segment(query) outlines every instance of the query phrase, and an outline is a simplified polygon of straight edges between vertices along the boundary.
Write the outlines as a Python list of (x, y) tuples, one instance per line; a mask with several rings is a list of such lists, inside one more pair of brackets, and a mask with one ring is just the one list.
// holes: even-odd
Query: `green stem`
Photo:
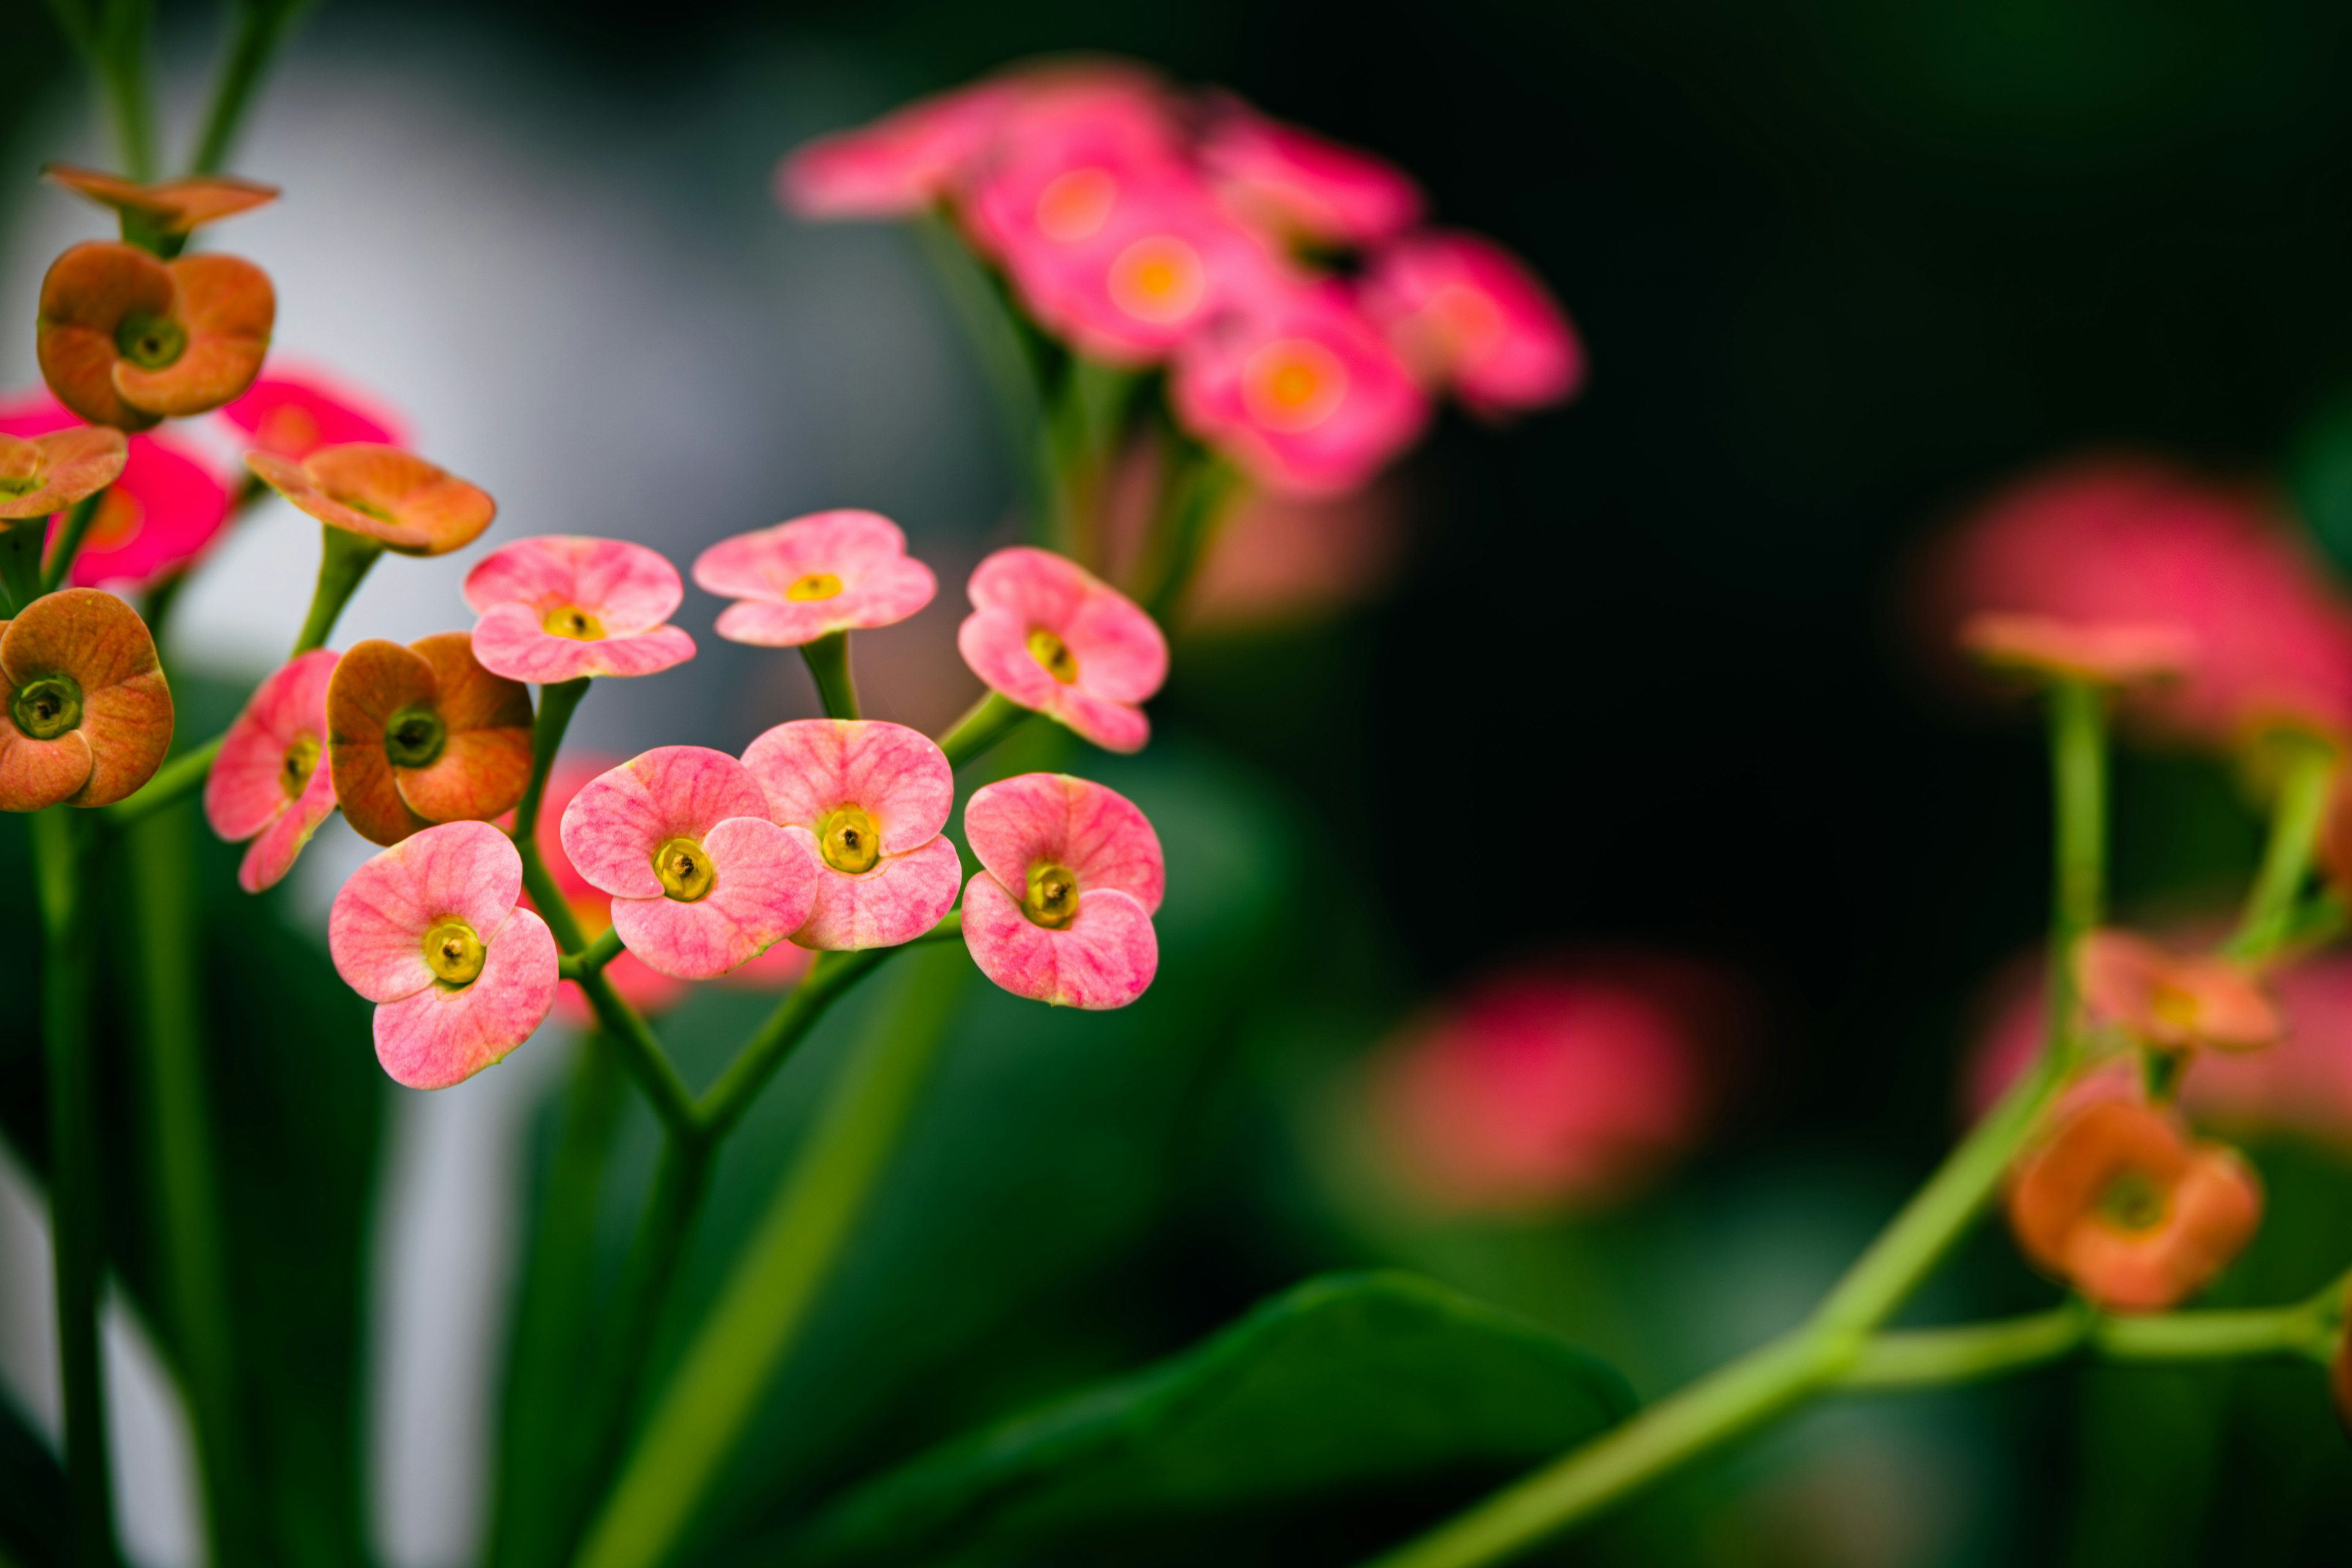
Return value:
[(313, 599), (289, 658), (326, 645), (343, 609), (383, 550), (382, 546), (363, 536), (322, 522), (322, 551)]
[(644, 1433), (577, 1559), (577, 1568), (649, 1568), (666, 1559), (796, 1339), (881, 1175), (921, 1090), (952, 1010), (961, 973), (961, 961), (942, 953), (928, 960), (894, 1007), (885, 1010), (834, 1084), (800, 1157), (783, 1180), (719, 1299), (662, 1392)]
[(147, 47), (152, 8), (147, 0), (104, 0), (94, 64), (112, 113), (128, 177), (142, 183), (153, 179), (158, 167), (147, 62)]
[(111, 829), (127, 828), (202, 786), (223, 741), (219, 736), (167, 762), (135, 793), (100, 810), (100, 819)]
[(601, 971), (620, 955), (624, 946), (616, 929), (609, 927), (583, 951), (564, 954), (559, 958), (559, 975), (562, 979), (578, 980), (584, 974)]
[(1033, 710), (1021, 706), (992, 689), (983, 695), (938, 742), (951, 767), (960, 768), (999, 742), (1032, 715)]
[(41, 595), (41, 552), (48, 521), (44, 517), (9, 522), (0, 539), (0, 586), (5, 586), (13, 614), (20, 614)]
[(57, 1316), (64, 1412), (68, 1531), (79, 1568), (111, 1568), (115, 1562), (100, 1322), (105, 1256), (104, 1220), (89, 1015), (93, 933), (85, 895), (90, 870), (83, 852), (83, 831), (71, 807), (53, 806), (35, 815), (30, 822), (37, 891), (45, 934), (42, 1011), (49, 1089), (51, 1152), (50, 1199)]
[(237, 17), (228, 53), (216, 79), (212, 101), (190, 172), (200, 174), (217, 173), (225, 164), (247, 110), (289, 21), (302, 6), (302, 0), (244, 0), (237, 7)]
[(1156, 620), (1166, 627), (1179, 615), (1232, 500), (1240, 489), (1239, 472), (1221, 458), (1185, 437), (1171, 437), (1170, 468), (1139, 584), (1139, 597)]
[(749, 1107), (760, 1090), (835, 1001), (902, 949), (879, 948), (819, 953), (805, 977), (780, 1003), (768, 1020), (748, 1042), (696, 1107), (697, 1122), (710, 1138), (723, 1137)]
[(76, 503), (69, 510), (41, 575), (40, 588), (43, 594), (55, 592), (67, 582), (72, 565), (106, 493), (102, 489)]
[[(534, 724), (532, 771), (516, 809), (512, 837), (519, 846), (535, 841), (549, 775), (576, 709), (589, 689), (590, 678), (583, 678), (542, 686)], [(567, 951), (577, 951), (582, 945), (575, 925), (569, 938), (560, 927), (555, 932)], [(542, 910), (553, 929), (557, 915)], [(569, 922), (568, 903), (563, 917)]]
[(803, 646), (801, 650), (818, 689), (824, 711), (830, 719), (854, 721), (862, 717), (850, 663), (848, 632), (836, 630)]
[(2259, 960), (2277, 952), (2295, 928), (2299, 897), (2309, 874), (2333, 792), (2337, 760), (2334, 749), (2319, 738), (2290, 731), (2278, 736), (2287, 753), (2264, 857), (2237, 929), (2223, 951), (2242, 961)]

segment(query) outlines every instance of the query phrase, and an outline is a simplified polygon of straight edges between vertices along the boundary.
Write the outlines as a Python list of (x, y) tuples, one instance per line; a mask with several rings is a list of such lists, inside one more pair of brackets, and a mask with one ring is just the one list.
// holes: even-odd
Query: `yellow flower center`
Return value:
[(1323, 344), (1306, 339), (1280, 340), (1256, 350), (1244, 363), (1242, 388), (1244, 404), (1253, 420), (1280, 433), (1296, 434), (1310, 430), (1328, 420), (1344, 399), (1349, 383), (1348, 371), (1336, 353)]
[(2100, 1197), (2098, 1206), (2101, 1215), (2115, 1227), (2130, 1233), (2143, 1233), (2157, 1228), (2165, 1219), (2168, 1206), (2165, 1194), (2158, 1185), (2141, 1172), (2125, 1172), (2109, 1184)]
[(1033, 867), (1028, 875), (1026, 893), (1021, 903), (1024, 913), (1033, 923), (1051, 930), (1066, 927), (1078, 913), (1079, 891), (1076, 875), (1062, 866), (1047, 863)]
[(2189, 1029), (2196, 1026), (2201, 1010), (2199, 999), (2192, 992), (2172, 984), (2160, 983), (2153, 988), (2149, 1000), (2149, 1010), (2158, 1018), (2179, 1028)]
[(605, 632), (597, 617), (574, 605), (563, 605), (549, 611), (542, 620), (543, 629), (551, 635), (574, 640), (602, 640)]
[(290, 799), (299, 797), (314, 773), (320, 753), (320, 745), (316, 737), (308, 732), (300, 732), (290, 742), (282, 759), (279, 781), (282, 792)]
[(122, 319), (116, 331), (116, 343), (120, 354), (142, 369), (152, 371), (169, 367), (180, 359), (187, 347), (187, 334), (180, 323), (170, 318), (134, 313)]
[(1118, 181), (1108, 172), (1095, 167), (1066, 172), (1047, 184), (1040, 193), (1034, 212), (1038, 229), (1046, 238), (1061, 243), (1075, 243), (1092, 237), (1108, 221), (1118, 195)]
[(395, 767), (425, 768), (439, 759), (446, 742), (446, 730), (436, 710), (427, 705), (415, 705), (397, 710), (387, 722), (383, 738), (388, 759)]
[(1066, 685), (1074, 683), (1078, 676), (1078, 665), (1075, 657), (1057, 635), (1042, 627), (1031, 629), (1026, 640), (1026, 647), (1032, 657), (1059, 682)]
[(1112, 301), (1131, 316), (1157, 325), (1171, 325), (1182, 321), (1198, 308), (1206, 291), (1206, 270), (1196, 249), (1173, 237), (1155, 236), (1133, 242), (1114, 260), (1107, 279)]
[(826, 816), (819, 824), (818, 841), (824, 861), (838, 871), (854, 875), (872, 869), (881, 857), (879, 834), (869, 814), (856, 805), (843, 805)]
[(795, 602), (821, 601), (838, 595), (843, 590), (843, 584), (835, 574), (822, 572), (804, 574), (792, 583), (785, 590), (785, 599)]
[(458, 988), (470, 984), (483, 972), (487, 949), (478, 935), (465, 920), (453, 915), (443, 917), (425, 932), (423, 942), (424, 959), (439, 983)]
[(15, 436), (0, 435), (0, 497), (20, 497), (37, 489), (43, 482), (46, 468), (41, 450), (34, 442)]
[(18, 731), (36, 741), (54, 740), (78, 727), (82, 714), (82, 699), (79, 685), (70, 676), (56, 675), (37, 679), (17, 690), (11, 704), (11, 716)]
[(676, 901), (689, 902), (699, 900), (710, 891), (715, 880), (715, 870), (698, 840), (679, 836), (661, 843), (653, 858), (653, 868), (667, 897)]

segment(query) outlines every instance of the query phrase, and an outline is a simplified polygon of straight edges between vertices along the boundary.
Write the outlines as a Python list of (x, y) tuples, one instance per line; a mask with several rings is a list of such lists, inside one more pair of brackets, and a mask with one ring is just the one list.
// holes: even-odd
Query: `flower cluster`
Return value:
[(1434, 395), (1449, 392), (1473, 411), (1493, 417), (1559, 401), (1583, 379), (1583, 349), (1564, 313), (1525, 265), (1478, 235), (1423, 227), (1424, 200), (1410, 176), (1380, 159), (1271, 119), (1228, 94), (1184, 95), (1139, 66), (1103, 62), (1024, 66), (902, 109), (875, 124), (814, 142), (784, 163), (778, 185), (788, 206), (813, 217), (879, 217), (943, 210), (972, 249), (1001, 273), (1030, 321), (1087, 360), (1123, 368), (1168, 367), (1171, 407), (1182, 426), (1269, 487), (1298, 494), (1354, 489), (1420, 437)]

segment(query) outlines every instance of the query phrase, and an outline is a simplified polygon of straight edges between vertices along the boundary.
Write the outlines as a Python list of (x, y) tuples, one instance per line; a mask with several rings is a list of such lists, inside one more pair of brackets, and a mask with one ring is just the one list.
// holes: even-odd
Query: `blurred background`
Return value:
[[(1065, 4), (642, 6), (323, 0), (301, 22), (233, 166), (288, 193), (223, 240), (277, 279), (279, 354), (326, 369), (406, 415), (421, 449), (500, 499), (496, 533), (614, 533), (686, 559), (715, 539), (825, 506), (867, 506), (898, 519), (944, 585), (929, 612), (859, 645), (870, 713), (936, 730), (978, 690), (951, 651), (968, 566), (1019, 531), (984, 380), (917, 244), (895, 226), (800, 225), (771, 199), (773, 163), (791, 146), (1028, 54), (1116, 50), (1392, 158), (1420, 178), (1443, 220), (1487, 231), (1528, 258), (1577, 319), (1594, 368), (1579, 400), (1499, 429), (1449, 416), (1366, 502), (1299, 526), (1310, 567), (1280, 590), (1213, 598), (1181, 637), (1152, 752), (1084, 768), (1142, 802), (1172, 847), (1160, 986), (1118, 1020), (1045, 1018), (977, 984), (904, 1157), (698, 1540), (698, 1562), (759, 1562), (762, 1535), (856, 1475), (1006, 1410), (1190, 1343), (1272, 1290), (1321, 1268), (1391, 1263), (1423, 1270), (1561, 1331), (1654, 1396), (1794, 1321), (1951, 1141), (1992, 979), (2034, 942), (2044, 901), (2045, 776), (2035, 725), (1940, 684), (1909, 619), (1924, 541), (2021, 471), (2091, 451), (2142, 450), (2251, 488), (2326, 548), (2352, 546), (2332, 479), (2352, 367), (2343, 258), (2352, 247), (2352, 10), (2315, 1), (1523, 5), (1476, 0), (1350, 16), (1281, 0), (1124, 11)], [(2352, 1520), (2352, 1462), (2307, 1370), (2057, 1371), (1974, 1392), (1837, 1404), (1673, 1483), (1546, 1561), (1632, 1565), (2336, 1563)], [(477, 1552), (515, 1267), (569, 1046), (558, 1023), (498, 1072), (432, 1097), (374, 1078), (362, 1010), (322, 1001), (335, 1026), (283, 1048), (334, 1082), (352, 1168), (294, 1247), (363, 1305), (358, 1342), (310, 1347), (339, 1394), (320, 1416), (360, 1477), (335, 1518), (395, 1568), (443, 1568)], [(1540, 1016), (1586, 982), (1658, 999), (1667, 1066), (1593, 1069), (1644, 1110), (1575, 1171), (1415, 1184), (1412, 1113), (1392, 1111), (1412, 1046), (1484, 1005)], [(79, 69), (38, 4), (1, 0), (0, 388), (35, 386), (30, 304), (49, 258), (102, 216), (31, 178), (41, 161), (110, 162)], [(2116, 864), (2126, 911), (2225, 910), (2255, 858), (2259, 819), (2227, 765), (2190, 750), (2147, 749), (2122, 765)], [(599, 752), (743, 742), (817, 705), (798, 661), (706, 637), (717, 601), (688, 594), (700, 658), (678, 675), (598, 692), (573, 734)], [(205, 566), (179, 615), (180, 652), (225, 714), (299, 624), (314, 563), (311, 525), (273, 503)], [(2290, 1300), (2352, 1260), (2352, 1090), (2290, 1132), (2250, 1128), (2274, 1217), (2217, 1300)], [(130, 1545), (146, 1563), (197, 1562), (181, 1417), (130, 1312), (114, 1339)], [(816, 1081), (872, 1010), (831, 1024), (723, 1162), (684, 1292), (706, 1301), (806, 1121)], [(18, 1164), (0, 1208), (0, 1371), (36, 1429), (50, 1430), (38, 1206)], [(464, 554), (377, 572), (341, 635), (411, 637), (460, 625)], [(1989, 1229), (1919, 1305), (1921, 1321), (2026, 1309), (2050, 1298)], [(1233, 1561), (1344, 1562), (1430, 1513), (1422, 1499), (1286, 1524)], [(184, 138), (219, 37), (209, 6), (159, 6), (166, 121)], [(363, 846), (336, 823), (277, 901), (308, 940)], [(674, 1019), (691, 1072), (761, 1003), (713, 992)], [(310, 1111), (222, 1069), (230, 1139), (251, 1106), (256, 1151)], [(34, 1041), (8, 1039), (0, 1093), (19, 1100)], [(257, 1025), (217, 997), (216, 1051)], [(1571, 992), (1494, 1001), (1499, 973)]]

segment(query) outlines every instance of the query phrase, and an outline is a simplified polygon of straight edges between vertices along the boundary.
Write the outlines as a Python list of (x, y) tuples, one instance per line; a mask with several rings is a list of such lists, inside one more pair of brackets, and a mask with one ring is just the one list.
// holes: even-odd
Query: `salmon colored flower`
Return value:
[(730, 641), (763, 647), (799, 647), (837, 631), (877, 628), (905, 620), (928, 605), (936, 593), (936, 577), (927, 566), (907, 556), (904, 534), (890, 520), (865, 510), (839, 510), (815, 513), (719, 542), (702, 552), (692, 566), (693, 580), (707, 592), (739, 601), (721, 612), (715, 629)]
[(1387, 239), (1418, 220), (1423, 205), (1421, 193), (1409, 175), (1382, 159), (1265, 116), (1236, 97), (1221, 94), (1214, 99), (1196, 154), (1219, 194), (1251, 223), (1285, 238), (1332, 244), (1364, 244)]
[(43, 176), (50, 182), (124, 214), (135, 216), (159, 235), (181, 236), (205, 225), (253, 209), (277, 199), (278, 188), (226, 175), (200, 175), (142, 184), (125, 177), (54, 162), (43, 167)]
[(320, 447), (298, 463), (262, 450), (247, 454), (247, 468), (297, 508), (328, 524), (378, 542), (387, 549), (410, 555), (436, 556), (464, 547), (483, 533), (496, 515), (496, 504), (488, 493), (407, 450), (378, 443), (358, 442)]
[(207, 820), (217, 836), (227, 842), (251, 841), (237, 875), (244, 890), (256, 894), (281, 881), (316, 830), (335, 809), (336, 802), (326, 755), (328, 687), (339, 656), (322, 647), (299, 655), (262, 682), (227, 731), (206, 779), (203, 800)]
[(683, 584), (673, 565), (653, 550), (621, 541), (574, 536), (543, 536), (513, 542), (490, 553), (468, 573), (463, 587), (467, 604), (482, 617), (472, 633), (475, 653), (488, 669), (513, 679), (550, 683), (593, 676), (625, 677), (655, 674), (693, 658), (696, 647), (687, 632), (665, 623), (683, 600)]
[(917, 214), (945, 197), (981, 153), (1004, 108), (1021, 89), (1013, 80), (998, 79), (915, 101), (866, 126), (818, 138), (796, 150), (777, 169), (776, 196), (788, 210), (813, 219), (876, 218)]
[(142, 430), (164, 417), (199, 414), (220, 406), (243, 393), (260, 369), (274, 323), (275, 294), (268, 276), (249, 263), (223, 254), (199, 254), (166, 263), (133, 246), (92, 240), (71, 247), (53, 263), (42, 284), (37, 335), (37, 356), (45, 380), (61, 403), (88, 420), (130, 431)]
[(2093, 1017), (2146, 1044), (2171, 1050), (2203, 1045), (2231, 1051), (2252, 1050), (2275, 1043), (2285, 1027), (2276, 1004), (2251, 973), (2228, 959), (2208, 955), (2179, 955), (2136, 935), (2116, 931), (2093, 932), (2083, 944), (2079, 963), (2083, 995)]
[(1179, 422), (1272, 489), (1297, 495), (1338, 494), (1359, 487), (1420, 437), (1429, 416), (1428, 403), (1402, 363), (1336, 285), (1270, 290), (1255, 303), (1188, 341), (1178, 353), (1170, 394)]
[(2255, 1232), (2263, 1207), (2260, 1187), (2250, 1167), (2228, 1147), (2191, 1140), (2175, 1117), (2145, 1105), (2105, 1099), (2079, 1106), (2014, 1171), (2008, 1196), (2009, 1217), (2021, 1249), (2039, 1268), (2070, 1283), (2103, 1310), (2144, 1313), (2166, 1310), (2202, 1289), (2241, 1251)]
[(814, 900), (817, 872), (814, 856), (803, 843), (767, 818), (767, 799), (745, 764), (719, 752), (673, 745), (649, 752), (587, 784), (564, 812), (560, 833), (565, 852), (584, 879), (612, 896), (612, 922), (626, 947), (655, 970), (684, 979), (709, 979), (737, 968), (787, 937), (808, 919)]
[(2039, 616), (1986, 613), (1971, 616), (1959, 630), (1960, 645), (1990, 667), (2116, 686), (2182, 676), (2195, 665), (2196, 639), (2180, 627), (2160, 625), (2076, 622)]
[[(582, 876), (562, 847), (560, 832), (539, 835), (539, 849), (551, 877), (587, 942), (600, 938), (612, 925), (612, 897)], [(604, 966), (604, 975), (617, 994), (641, 1014), (656, 1015), (673, 1006), (688, 992), (686, 983), (651, 968), (625, 949)], [(551, 770), (543, 800), (541, 820), (558, 822), (583, 788), (617, 764), (611, 759), (568, 756), (559, 759)], [(557, 1007), (568, 1022), (582, 1027), (594, 1023), (593, 1014), (576, 982), (566, 980), (558, 990)]]
[(764, 794), (768, 817), (803, 844), (817, 869), (814, 900), (806, 921), (792, 933), (794, 943), (817, 950), (845, 950), (898, 945), (924, 933), (954, 906), (961, 877), (957, 850), (942, 834), (953, 807), (953, 772), (939, 747), (920, 732), (888, 721), (824, 720), (792, 721), (758, 736), (743, 755), (743, 763)]
[(533, 1033), (552, 1007), (558, 979), (558, 950), (541, 916), (519, 906), (523, 875), (520, 854), (507, 836), (485, 822), (453, 822), (426, 829), (375, 856), (349, 878), (331, 906), (329, 931), (331, 954), (345, 983), (377, 1005), (373, 1028), (380, 1063), (395, 1082), (427, 1090), (457, 1084), (501, 1060)]
[(1451, 389), (1465, 406), (1491, 418), (1558, 402), (1576, 393), (1586, 374), (1586, 353), (1565, 312), (1538, 279), (1506, 249), (1481, 237), (1456, 232), (1424, 232), (1400, 239), (1379, 253), (1366, 279), (1366, 310), (1428, 386)]
[(998, 985), (1016, 994), (1055, 1005), (1100, 1010), (1123, 1006), (1141, 996), (1156, 974), (1159, 946), (1151, 919), (1164, 893), (1164, 860), (1159, 838), (1142, 812), (1125, 797), (1099, 784), (1066, 775), (1032, 773), (987, 785), (972, 794), (964, 811), (965, 834), (982, 868), (968, 883), (963, 902), (962, 932), (976, 964)]
[[(73, 585), (145, 584), (192, 563), (217, 537), (229, 515), (232, 497), (210, 467), (171, 436), (159, 432), (129, 437), (126, 458), (91, 521), (68, 577)], [(54, 432), (93, 432), (44, 390), (0, 403), (0, 433), (19, 437), (43, 437)], [(60, 511), (52, 517), (51, 540), (64, 521)]]
[(84, 808), (106, 805), (131, 795), (149, 780), (171, 748), (174, 707), (148, 627), (126, 602), (89, 588), (68, 588), (37, 599), (12, 620), (0, 621), (0, 680), (5, 682), (7, 710), (0, 721), (0, 811), (27, 812), (63, 803)]
[(1107, 750), (1129, 752), (1140, 750), (1149, 739), (1149, 721), (1139, 705), (1157, 692), (1166, 677), (1169, 653), (1161, 629), (1139, 605), (1068, 559), (1041, 549), (1021, 546), (997, 551), (980, 563), (967, 587), (974, 610), (959, 627), (958, 647), (967, 664), (991, 689), (1021, 706), (1045, 713)]
[(361, 443), (403, 447), (409, 445), (404, 424), (395, 416), (318, 372), (284, 370), (273, 359), (270, 371), (256, 379), (245, 393), (221, 408), (222, 418), (248, 437), (255, 447), (297, 465), (324, 447)]
[(532, 765), (533, 713), (526, 687), (485, 669), (474, 657), (467, 634), (453, 632), (430, 636), (406, 647), (377, 638), (347, 649), (331, 674), (327, 695), (329, 758), (335, 796), (352, 828), (374, 843), (393, 845), (436, 822), (493, 819), (518, 805)]
[(114, 482), (123, 469), (129, 452), (122, 432), (103, 426), (80, 426), (34, 437), (0, 432), (0, 520), (20, 520), (45, 516), (65, 509)]

